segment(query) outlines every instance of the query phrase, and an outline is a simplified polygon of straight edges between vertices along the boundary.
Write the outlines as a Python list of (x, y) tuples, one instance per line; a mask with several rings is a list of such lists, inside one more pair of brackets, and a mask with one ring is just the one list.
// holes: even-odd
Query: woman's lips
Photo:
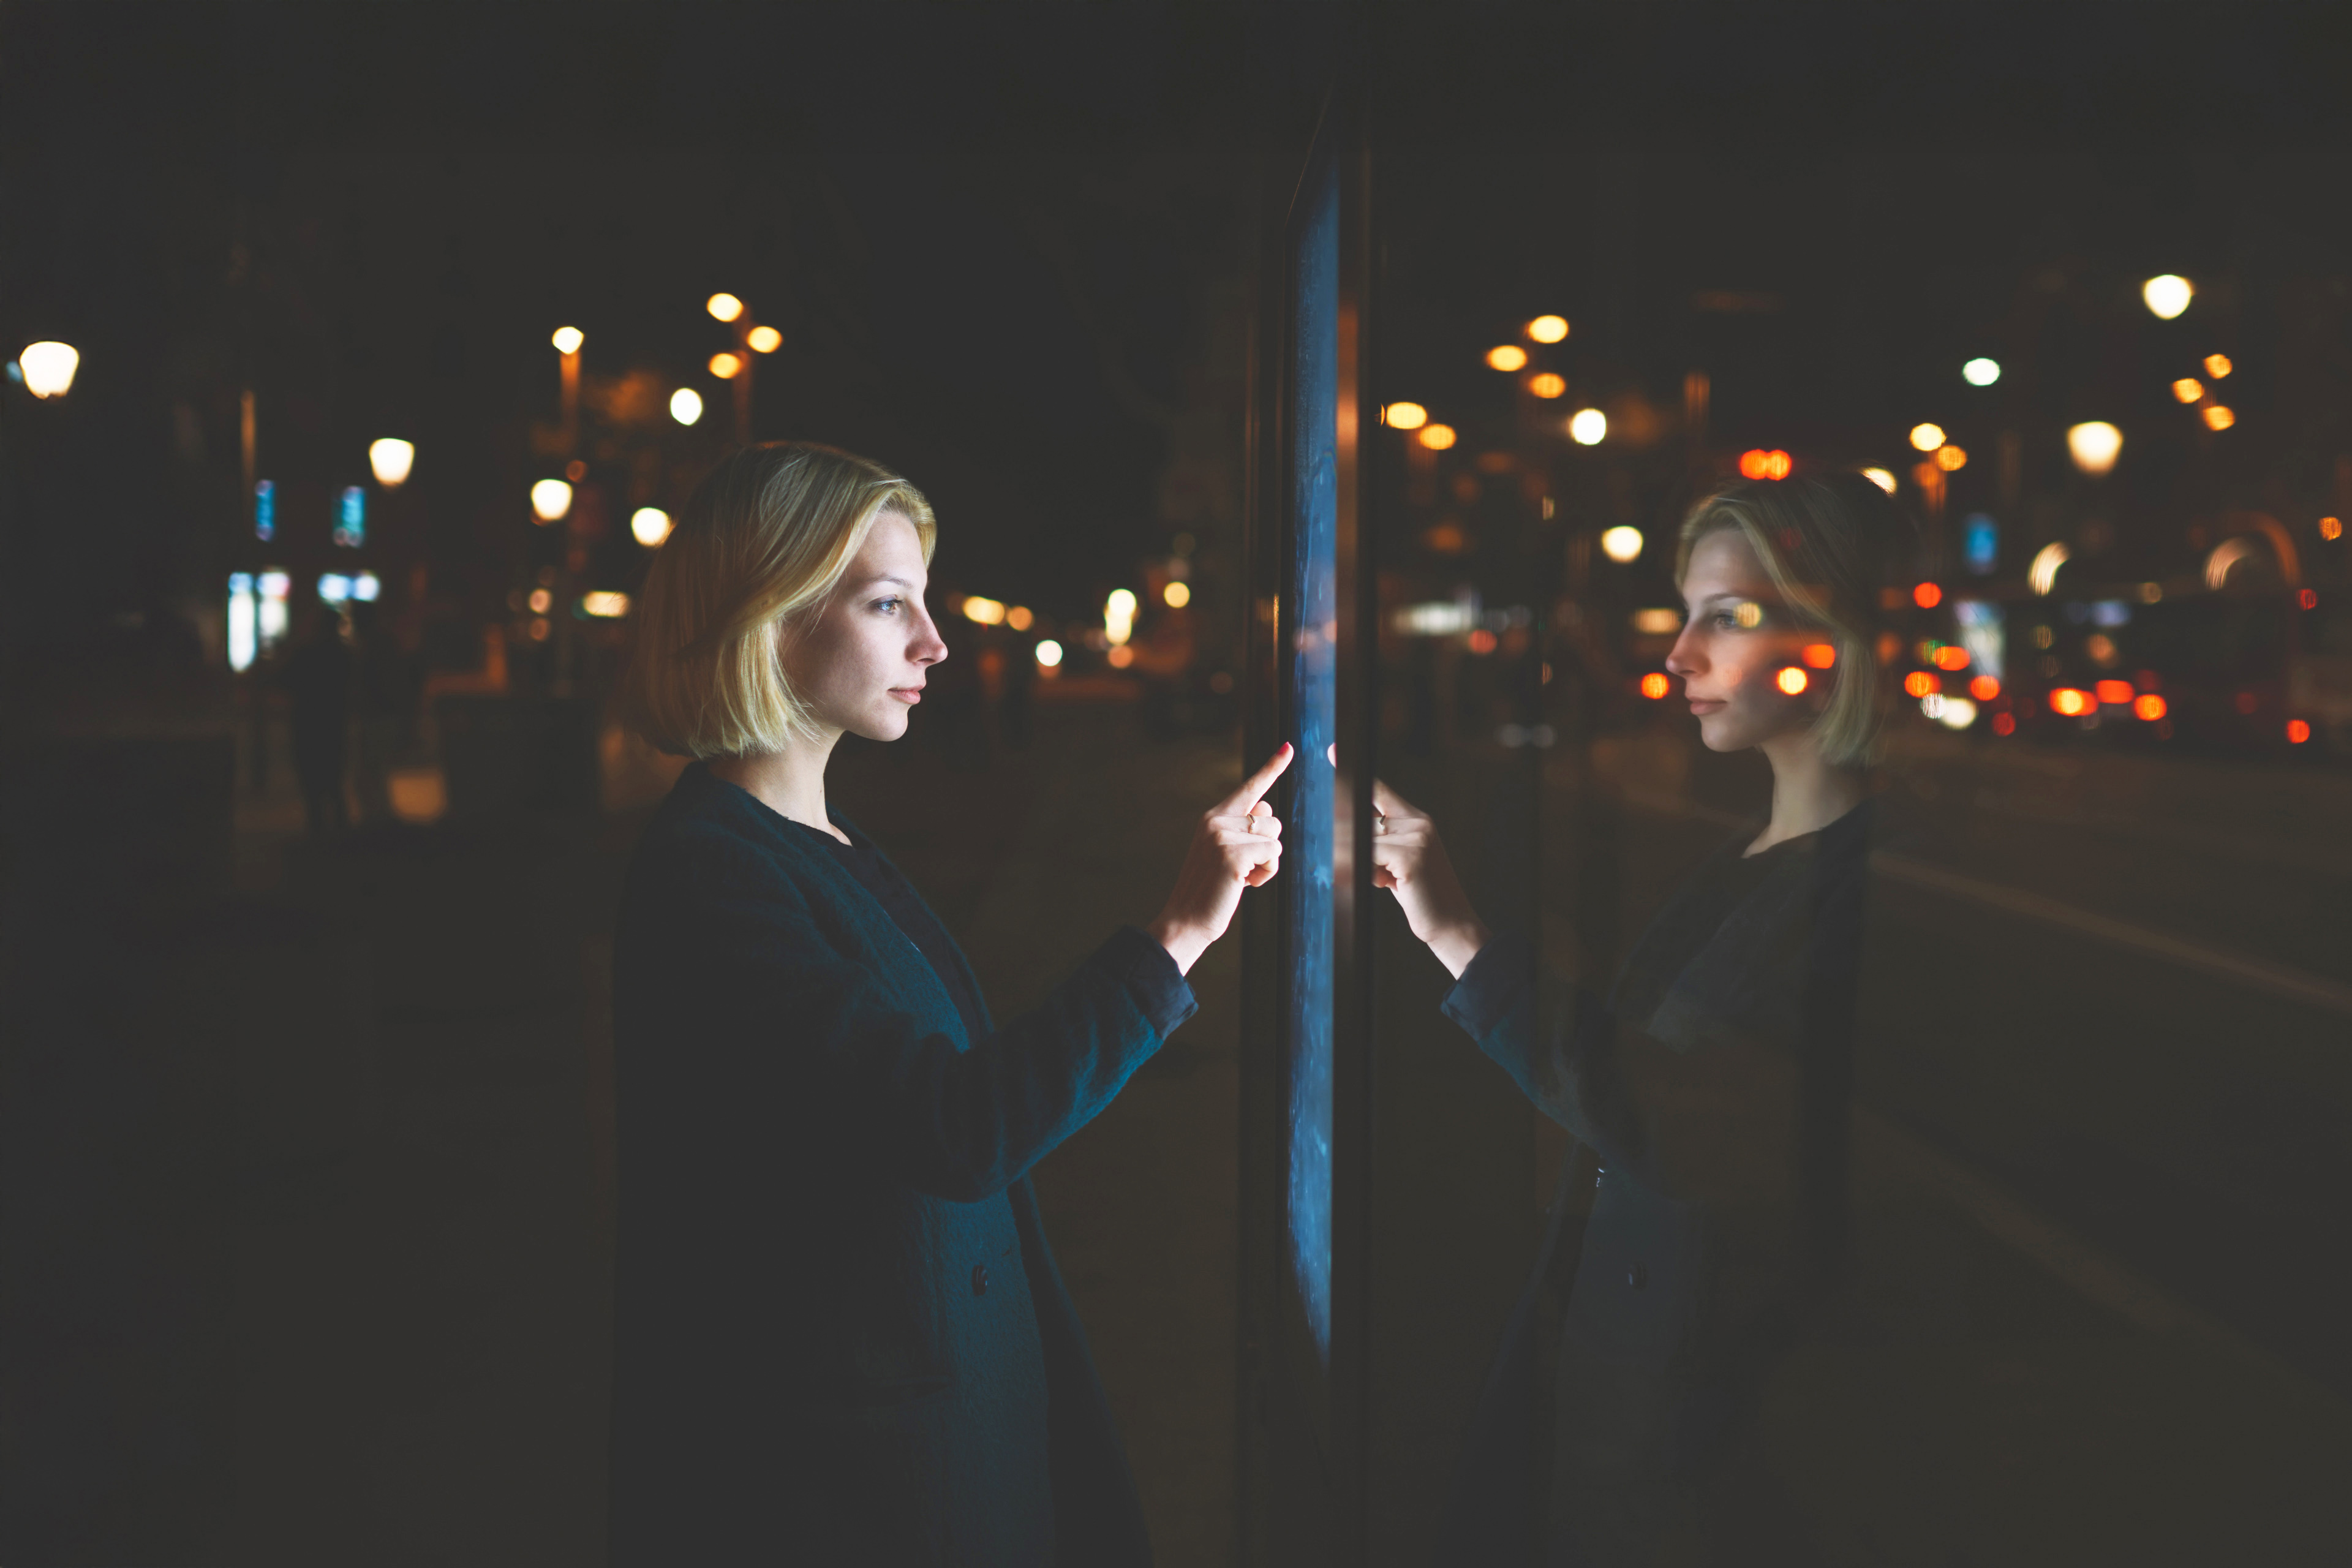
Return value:
[(1718, 700), (1690, 700), (1689, 707), (1693, 715), (1703, 716), (1711, 713), (1723, 708), (1727, 705), (1726, 701)]
[(911, 705), (920, 702), (922, 688), (919, 687), (889, 689), (891, 695)]

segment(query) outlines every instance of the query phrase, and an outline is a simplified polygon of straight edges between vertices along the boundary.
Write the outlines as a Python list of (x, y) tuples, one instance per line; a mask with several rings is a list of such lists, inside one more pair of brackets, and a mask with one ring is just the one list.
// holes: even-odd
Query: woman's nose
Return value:
[(947, 657), (949, 649), (938, 631), (935, 624), (927, 612), (922, 616), (913, 647), (909, 651), (909, 661), (923, 665), (937, 663)]
[(1664, 661), (1665, 668), (1670, 673), (1686, 679), (1698, 671), (1704, 666), (1686, 626), (1684, 633), (1676, 638)]

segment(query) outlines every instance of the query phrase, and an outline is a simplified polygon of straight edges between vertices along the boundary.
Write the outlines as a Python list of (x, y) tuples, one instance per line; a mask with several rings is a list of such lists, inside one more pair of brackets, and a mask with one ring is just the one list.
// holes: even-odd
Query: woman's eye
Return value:
[(903, 605), (903, 600), (893, 596), (876, 603), (875, 608), (886, 614), (896, 614)]

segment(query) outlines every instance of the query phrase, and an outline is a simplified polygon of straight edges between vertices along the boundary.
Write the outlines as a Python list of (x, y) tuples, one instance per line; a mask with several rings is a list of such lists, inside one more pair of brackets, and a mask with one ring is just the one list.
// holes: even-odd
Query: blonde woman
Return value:
[(1728, 841), (1667, 901), (1605, 993), (1580, 978), (1542, 977), (1525, 937), (1491, 934), (1465, 897), (1429, 817), (1381, 788), (1375, 880), (1393, 889), (1412, 929), (1458, 979), (1444, 1009), (1576, 1142), (1537, 1267), (1488, 1378), (1448, 1511), (1447, 1563), (1630, 1563), (1780, 1561), (1748, 1423), (1764, 1375), (1817, 1318), (1843, 1252), (1844, 1123), (1870, 815), (1864, 771), (1883, 710), (1878, 610), (1911, 553), (1906, 521), (1873, 484), (1857, 477), (1741, 483), (1698, 504), (1683, 527), (1677, 574), (1688, 616), (1668, 658), (1709, 750), (1759, 750), (1773, 771), (1769, 818)]
[(1097, 1112), (1194, 1008), (1184, 973), (1279, 863), (1278, 826), (1260, 797), (1288, 761), (1287, 748), (1201, 819), (1166, 907), (1150, 928), (1118, 930), (1035, 1010), (995, 1026), (957, 946), (890, 861), (825, 799), (825, 762), (843, 733), (898, 740), (945, 648), (923, 602), (935, 521), (923, 496), (881, 465), (823, 447), (777, 442), (735, 453), (705, 480), (656, 558), (646, 589), (625, 703), (633, 724), (660, 747), (695, 758), (648, 827), (631, 868), (616, 944), (619, 1178), (613, 1519), (615, 1563), (1142, 1564), (1150, 1551), (1122, 1450), (1040, 1225), (1025, 1173)]

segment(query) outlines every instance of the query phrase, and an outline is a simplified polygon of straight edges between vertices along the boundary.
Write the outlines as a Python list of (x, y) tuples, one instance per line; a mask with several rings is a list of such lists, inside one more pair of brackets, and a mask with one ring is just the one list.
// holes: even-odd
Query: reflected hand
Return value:
[(1294, 750), (1286, 743), (1235, 792), (1202, 814), (1167, 904), (1147, 931), (1171, 953), (1181, 972), (1188, 973), (1202, 952), (1227, 929), (1244, 888), (1261, 886), (1279, 870), (1281, 824), (1261, 797), (1290, 763)]
[(1373, 884), (1392, 890), (1414, 935), (1424, 942), (1457, 979), (1491, 936), (1465, 895), (1431, 818), (1376, 779), (1372, 787), (1377, 816), (1373, 834)]

